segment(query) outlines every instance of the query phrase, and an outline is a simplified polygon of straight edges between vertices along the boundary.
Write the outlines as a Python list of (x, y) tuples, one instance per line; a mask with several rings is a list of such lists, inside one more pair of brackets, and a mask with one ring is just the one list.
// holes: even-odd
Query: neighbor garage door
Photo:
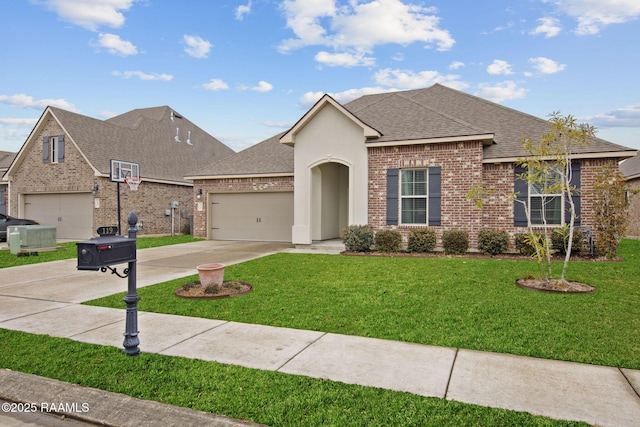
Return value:
[(57, 239), (65, 239), (84, 240), (93, 237), (93, 198), (91, 193), (78, 193), (62, 194), (57, 193), (53, 194), (35, 194), (25, 195), (24, 212), (24, 217), (35, 220), (44, 225), (57, 226)]
[(277, 193), (223, 193), (211, 194), (210, 201), (210, 238), (214, 240), (238, 240), (291, 242), (291, 237), (293, 221), (293, 192), (279, 192)]

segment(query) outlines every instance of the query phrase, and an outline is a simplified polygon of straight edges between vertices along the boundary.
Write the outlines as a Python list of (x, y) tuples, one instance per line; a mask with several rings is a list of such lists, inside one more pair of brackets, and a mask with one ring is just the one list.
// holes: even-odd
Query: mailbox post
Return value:
[[(122, 299), (126, 304), (126, 322), (123, 345), (125, 354), (132, 356), (137, 356), (140, 352), (139, 346), (137, 314), (138, 314), (138, 302), (141, 298), (137, 295), (136, 286), (137, 286), (136, 275), (137, 259), (132, 259), (128, 264), (129, 269), (128, 280), (128, 294)], [(130, 212), (127, 217), (127, 221), (129, 225), (128, 234), (128, 239), (136, 240), (137, 229), (136, 226), (138, 219), (134, 212)]]
[[(102, 235), (85, 242), (77, 243), (78, 259), (77, 270), (89, 270), (106, 272), (108, 268), (112, 273), (122, 278), (128, 278), (128, 294), (122, 299), (126, 304), (126, 321), (123, 344), (124, 348), (123, 353), (134, 357), (140, 353), (139, 344), (137, 318), (137, 304), (140, 299), (136, 291), (136, 238), (137, 230), (136, 226), (138, 219), (135, 213), (131, 211), (127, 218), (129, 226), (128, 237), (111, 234)], [(118, 273), (112, 265), (124, 263), (128, 262), (128, 268), (124, 269), (123, 274)], [(98, 230), (111, 229), (113, 227), (102, 227)]]

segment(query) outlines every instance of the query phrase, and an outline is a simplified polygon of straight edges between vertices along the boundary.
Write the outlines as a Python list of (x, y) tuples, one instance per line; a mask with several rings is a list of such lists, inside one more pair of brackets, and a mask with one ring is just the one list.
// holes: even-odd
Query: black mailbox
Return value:
[(129, 238), (117, 235), (94, 237), (86, 242), (77, 243), (78, 259), (77, 270), (92, 270), (96, 271), (103, 267), (118, 264), (130, 262), (136, 260), (136, 239)]

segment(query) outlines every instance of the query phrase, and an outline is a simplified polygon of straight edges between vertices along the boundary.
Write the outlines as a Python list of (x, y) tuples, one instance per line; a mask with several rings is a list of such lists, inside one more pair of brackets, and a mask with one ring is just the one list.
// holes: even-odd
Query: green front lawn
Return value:
[[(54, 251), (40, 252), (36, 255), (24, 256), (18, 256), (11, 254), (9, 250), (0, 250), (0, 268), (12, 267), (17, 266), (47, 262), (73, 258), (77, 258), (76, 242), (64, 242), (57, 245), (60, 249)], [(141, 237), (137, 239), (137, 249), (143, 249), (153, 247), (170, 245), (198, 241), (203, 239), (194, 238), (190, 235), (175, 235), (177, 236), (154, 237)]]
[[(345, 334), (435, 345), (640, 369), (640, 271), (638, 264), (640, 241), (624, 240), (618, 253), (626, 262), (579, 261), (570, 263), (568, 278), (595, 286), (598, 290), (591, 294), (562, 295), (525, 290), (515, 286), (515, 280), (538, 271), (536, 262), (453, 257), (429, 258), (358, 257), (282, 253), (225, 268), (225, 280), (240, 280), (253, 284), (253, 292), (240, 297), (217, 300), (185, 300), (172, 296), (176, 288), (198, 278), (193, 276), (140, 289), (140, 310)], [(123, 309), (123, 293), (87, 303)]]
[(447, 426), (588, 426), (584, 423), (561, 421), (513, 411), (483, 407), (435, 398), (424, 397), (411, 394), (274, 372), (257, 370), (205, 361), (143, 353), (138, 357), (129, 357), (122, 354), (120, 349), (77, 342), (65, 339), (0, 329), (0, 367), (57, 379), (68, 382), (125, 394), (138, 398), (157, 401), (247, 420), (272, 426), (365, 426), (369, 427), (406, 426), (442, 427)]

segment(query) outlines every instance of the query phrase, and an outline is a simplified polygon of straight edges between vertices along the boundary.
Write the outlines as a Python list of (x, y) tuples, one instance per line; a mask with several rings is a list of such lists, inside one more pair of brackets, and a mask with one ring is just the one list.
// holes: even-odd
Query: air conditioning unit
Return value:
[(33, 225), (21, 225), (17, 226), (8, 226), (8, 238), (11, 254), (17, 254), (23, 252), (37, 252), (41, 249), (50, 249), (56, 247), (57, 230), (55, 226)]

